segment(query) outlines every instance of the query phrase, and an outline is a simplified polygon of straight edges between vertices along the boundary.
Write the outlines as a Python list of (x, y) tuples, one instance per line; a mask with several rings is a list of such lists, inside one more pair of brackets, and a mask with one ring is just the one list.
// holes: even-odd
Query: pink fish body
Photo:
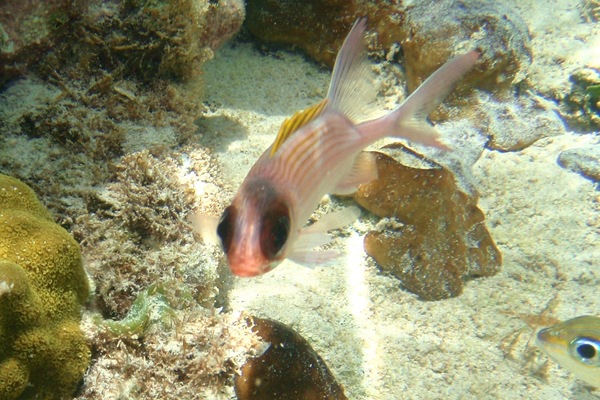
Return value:
[(363, 39), (367, 21), (363, 17), (354, 24), (337, 57), (327, 98), (317, 105), (296, 114), (285, 121), (274, 144), (264, 152), (251, 169), (241, 185), (230, 206), (225, 209), (217, 226), (217, 232), (233, 274), (246, 277), (256, 276), (268, 272), (286, 258), (307, 265), (315, 265), (334, 258), (336, 253), (329, 251), (316, 251), (315, 248), (331, 241), (326, 232), (353, 222), (360, 213), (355, 206), (325, 216), (311, 226), (304, 226), (324, 196), (329, 193), (350, 194), (361, 184), (377, 178), (374, 160), (361, 150), (385, 136), (401, 137), (423, 144), (445, 148), (437, 139), (437, 132), (425, 120), (428, 114), (439, 105), (451, 90), (456, 82), (472, 68), (480, 55), (476, 50), (459, 56), (447, 62), (430, 77), (398, 107), (383, 117), (356, 124), (353, 121), (373, 89), (369, 78), (370, 68)]

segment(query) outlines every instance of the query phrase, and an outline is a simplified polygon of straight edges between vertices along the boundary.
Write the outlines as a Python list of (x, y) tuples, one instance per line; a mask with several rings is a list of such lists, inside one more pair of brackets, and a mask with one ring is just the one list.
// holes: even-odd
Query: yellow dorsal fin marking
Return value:
[(321, 114), (327, 103), (327, 98), (318, 103), (304, 110), (295, 112), (292, 116), (284, 120), (281, 126), (274, 142), (271, 148), (270, 157), (272, 157), (275, 153), (293, 132), (315, 119)]

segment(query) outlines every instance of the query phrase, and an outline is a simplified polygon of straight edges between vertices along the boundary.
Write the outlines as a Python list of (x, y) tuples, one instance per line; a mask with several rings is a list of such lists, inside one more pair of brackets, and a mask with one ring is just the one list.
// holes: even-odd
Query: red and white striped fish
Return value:
[[(315, 248), (331, 241), (327, 231), (349, 224), (357, 218), (360, 212), (355, 206), (325, 216), (310, 226), (304, 226), (323, 197), (327, 193), (348, 194), (354, 192), (359, 184), (369, 182), (378, 176), (373, 158), (360, 151), (385, 136), (397, 137), (440, 148), (446, 148), (439, 140), (435, 130), (425, 119), (443, 100), (455, 85), (474, 65), (479, 56), (479, 52), (473, 51), (459, 56), (449, 61), (433, 74), (397, 108), (383, 117), (359, 123), (355, 120), (373, 92), (373, 84), (368, 78), (371, 71), (364, 42), (366, 18), (357, 20), (338, 53), (327, 97), (321, 102), (303, 111), (298, 112), (284, 122), (275, 141), (262, 155), (250, 170), (230, 205), (224, 210), (216, 229), (232, 272), (237, 276), (252, 277), (268, 272), (286, 258), (307, 265), (315, 265), (334, 258), (336, 253), (329, 251), (316, 251)], [(206, 232), (206, 219), (196, 216), (193, 220), (196, 230)]]

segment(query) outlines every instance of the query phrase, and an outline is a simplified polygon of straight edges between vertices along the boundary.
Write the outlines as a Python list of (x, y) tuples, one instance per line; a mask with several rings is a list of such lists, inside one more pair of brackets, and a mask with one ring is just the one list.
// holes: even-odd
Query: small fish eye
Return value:
[(228, 206), (222, 214), (217, 227), (217, 233), (220, 239), (225, 253), (228, 253), (231, 245), (233, 236), (234, 228), (233, 222), (236, 210), (233, 206)]
[(572, 356), (580, 362), (587, 365), (600, 366), (600, 341), (585, 337), (581, 337), (573, 340), (569, 345), (569, 349)]
[(289, 235), (290, 227), (290, 215), (288, 207), (281, 202), (276, 202), (265, 215), (263, 219), (263, 224), (261, 230), (261, 246), (263, 253), (268, 259), (272, 259), (276, 257), (286, 243)]

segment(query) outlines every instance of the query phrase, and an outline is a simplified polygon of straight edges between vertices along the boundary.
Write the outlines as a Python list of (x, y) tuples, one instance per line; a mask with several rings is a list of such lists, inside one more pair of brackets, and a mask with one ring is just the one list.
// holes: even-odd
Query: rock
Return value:
[(260, 39), (269, 42), (287, 43), (299, 46), (315, 59), (329, 66), (333, 65), (337, 51), (355, 19), (360, 16), (368, 16), (369, 28), (376, 34), (370, 38), (369, 49), (386, 54), (399, 43), (404, 56), (408, 87), (411, 92), (443, 63), (454, 55), (477, 47), (483, 53), (479, 66), (468, 76), (463, 84), (470, 87), (474, 82), (481, 88), (492, 89), (507, 88), (525, 78), (527, 69), (531, 62), (530, 40), (527, 26), (514, 9), (494, 1), (431, 0), (407, 3), (366, 1), (312, 0), (301, 2), (286, 0), (249, 0), (247, 7), (247, 23), (250, 31)]
[(499, 272), (501, 264), (501, 255), (485, 226), (483, 212), (476, 207), (477, 199), (458, 190), (452, 172), (427, 161), (428, 167), (410, 167), (399, 163), (390, 156), (375, 152), (379, 178), (368, 184), (360, 186), (355, 196), (356, 202), (379, 217), (395, 218), (401, 224), (394, 224), (393, 229), (369, 232), (365, 238), (365, 251), (373, 257), (381, 269), (397, 277), (405, 288), (426, 300), (437, 300), (457, 296), (462, 292), (464, 281), (474, 277), (491, 276)]
[(415, 2), (406, 8), (405, 20), (401, 22), (402, 29), (399, 41), (404, 53), (409, 91), (413, 91), (428, 76), (453, 55), (475, 47), (483, 53), (476, 72), (469, 75), (464, 83), (468, 87), (474, 83), (477, 87), (496, 91), (501, 88), (508, 88), (524, 79), (532, 58), (531, 46), (528, 27), (515, 10), (502, 2), (490, 0), (479, 1), (445, 0), (429, 0)]
[(252, 317), (248, 322), (253, 326), (252, 330), (266, 342), (271, 344), (261, 356), (249, 360), (242, 368), (241, 375), (235, 378), (235, 391), (239, 400), (252, 400), (256, 399), (271, 400), (336, 400), (347, 399), (342, 388), (337, 382), (320, 356), (313, 350), (308, 342), (296, 332), (287, 326), (277, 321)]
[(564, 134), (564, 127), (562, 121), (555, 111), (555, 105), (537, 95), (516, 97), (506, 101), (500, 101), (490, 98), (480, 98), (479, 105), (465, 112), (471, 114), (469, 119), (488, 137), (487, 148), (502, 151), (518, 151), (526, 148), (540, 139)]
[[(332, 68), (338, 51), (357, 16), (361, 15), (356, 0), (331, 0), (327, 1), (319, 0), (309, 0), (300, 2), (291, 0), (249, 0), (247, 4), (247, 14), (246, 23), (251, 33), (261, 40), (268, 42), (281, 43), (296, 45), (305, 51), (314, 59)], [(388, 4), (381, 4), (383, 10), (389, 10)]]
[(53, 23), (57, 23), (61, 20), (53, 17), (65, 12), (65, 8), (70, 7), (71, 2), (67, 0), (53, 0), (45, 1), (27, 0), (23, 1), (15, 0), (4, 0), (0, 6), (0, 88), (10, 79), (23, 74), (28, 66), (38, 61), (51, 46), (53, 41)]
[(600, 148), (597, 144), (592, 146), (565, 150), (559, 154), (558, 159), (559, 165), (566, 169), (580, 174), (587, 178), (600, 183)]

